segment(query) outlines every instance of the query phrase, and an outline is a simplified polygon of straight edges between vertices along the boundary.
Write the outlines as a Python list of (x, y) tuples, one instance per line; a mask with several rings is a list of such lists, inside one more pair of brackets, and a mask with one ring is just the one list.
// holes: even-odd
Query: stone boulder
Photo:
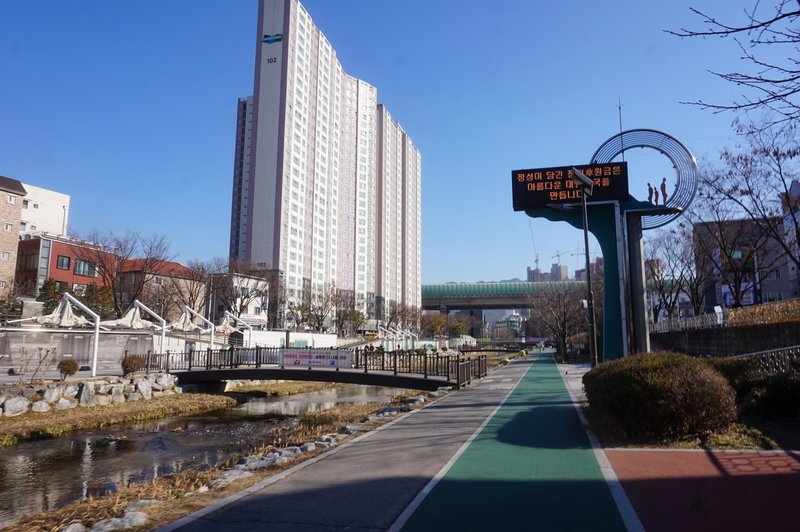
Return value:
[(47, 412), (53, 409), (47, 401), (41, 400), (43, 401), (37, 401), (32, 403), (31, 408), (32, 412)]
[(97, 522), (90, 530), (90, 532), (109, 532), (144, 526), (147, 521), (147, 514), (143, 512), (129, 512), (125, 511), (120, 517), (107, 519)]
[(81, 406), (91, 406), (96, 404), (94, 393), (94, 383), (90, 381), (80, 383), (78, 395), (77, 398)]
[(3, 406), (3, 416), (8, 417), (16, 416), (27, 412), (29, 408), (30, 402), (27, 398), (20, 396), (6, 399)]
[(136, 390), (141, 394), (142, 398), (146, 400), (150, 399), (152, 396), (152, 387), (149, 381), (145, 379), (142, 379), (137, 382), (136, 386)]
[(49, 388), (44, 392), (43, 399), (48, 403), (53, 403), (59, 399), (62, 395), (64, 390), (64, 386), (56, 386)]
[(117, 403), (125, 401), (124, 392), (123, 393), (124, 387), (122, 384), (117, 384), (112, 386), (110, 398), (112, 403)]
[(66, 397), (62, 397), (57, 400), (53, 406), (57, 410), (63, 410), (75, 408), (78, 404), (77, 400)]

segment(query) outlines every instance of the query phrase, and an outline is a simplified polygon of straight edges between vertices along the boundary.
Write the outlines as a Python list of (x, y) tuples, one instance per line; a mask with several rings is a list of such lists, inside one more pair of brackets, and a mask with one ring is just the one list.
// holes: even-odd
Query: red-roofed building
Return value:
[(202, 312), (206, 299), (206, 280), (204, 276), (177, 262), (148, 259), (125, 259), (120, 263), (117, 296), (123, 306), (130, 305), (134, 299), (138, 299), (152, 310), (169, 321), (177, 319), (180, 315), (184, 306), (188, 306), (198, 312)]

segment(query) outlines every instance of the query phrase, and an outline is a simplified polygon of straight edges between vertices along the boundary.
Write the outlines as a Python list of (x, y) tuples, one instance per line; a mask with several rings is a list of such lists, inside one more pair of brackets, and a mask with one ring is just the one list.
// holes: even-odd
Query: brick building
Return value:
[(87, 256), (82, 250), (95, 247), (92, 243), (76, 239), (47, 234), (27, 235), (18, 238), (18, 253), (16, 269), (16, 282), (19, 296), (35, 298), (44, 282), (50, 278), (54, 279), (61, 290), (68, 291), (80, 296), (88, 285), (94, 284), (100, 287), (105, 284), (99, 275), (95, 264), (80, 258)]
[(15, 268), (17, 257), (17, 243), (19, 239), (19, 225), (22, 213), (22, 201), (26, 194), (25, 189), (20, 181), (0, 175), (0, 297), (6, 296), (11, 288), (15, 277)]

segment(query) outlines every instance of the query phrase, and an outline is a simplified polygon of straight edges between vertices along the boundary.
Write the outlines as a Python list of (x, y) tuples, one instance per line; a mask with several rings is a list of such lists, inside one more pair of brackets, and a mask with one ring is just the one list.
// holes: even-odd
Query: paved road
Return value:
[[(202, 531), (273, 530), (277, 531), (380, 530), (399, 528), (418, 503), (417, 496), (448, 467), (454, 463), (406, 525), (406, 530), (455, 529), (528, 529), (529, 523), (558, 523), (558, 530), (582, 530), (590, 523), (593, 529), (620, 530), (624, 528), (551, 356), (545, 356), (535, 363), (532, 356), (494, 372), (490, 377), (462, 391), (450, 395), (344, 447), (278, 481), (185, 519), (161, 530)], [(597, 528), (598, 518), (609, 526)]]
[(387, 530), (420, 492), (492, 413), (531, 366), (529, 361), (512, 364), (496, 372), (479, 384), (449, 395), (383, 428), (326, 453), (325, 458), (251, 494), (234, 503), (195, 518), (178, 522), (165, 530), (198, 531), (247, 531), (260, 529), (301, 531), (342, 529), (355, 530)]

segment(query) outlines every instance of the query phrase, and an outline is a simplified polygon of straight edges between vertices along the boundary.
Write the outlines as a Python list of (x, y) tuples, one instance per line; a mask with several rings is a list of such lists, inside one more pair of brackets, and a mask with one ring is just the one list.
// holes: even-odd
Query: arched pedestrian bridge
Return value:
[(229, 380), (295, 380), (348, 383), (426, 390), (435, 390), (444, 386), (462, 387), (473, 379), (485, 376), (487, 372), (487, 360), (485, 355), (473, 357), (450, 355), (438, 356), (405, 351), (385, 352), (356, 349), (351, 350), (278, 348), (255, 347), (196, 351), (137, 355), (144, 359), (144, 371), (168, 372), (176, 376), (180, 385), (195, 384), (213, 388), (214, 384)]
[(521, 308), (529, 308), (531, 296), (538, 293), (546, 293), (558, 286), (563, 288), (565, 284), (571, 284), (584, 286), (585, 283), (577, 281), (549, 282), (521, 282), (458, 283), (434, 284), (421, 286), (422, 298), (422, 308), (429, 310), (504, 309)]

